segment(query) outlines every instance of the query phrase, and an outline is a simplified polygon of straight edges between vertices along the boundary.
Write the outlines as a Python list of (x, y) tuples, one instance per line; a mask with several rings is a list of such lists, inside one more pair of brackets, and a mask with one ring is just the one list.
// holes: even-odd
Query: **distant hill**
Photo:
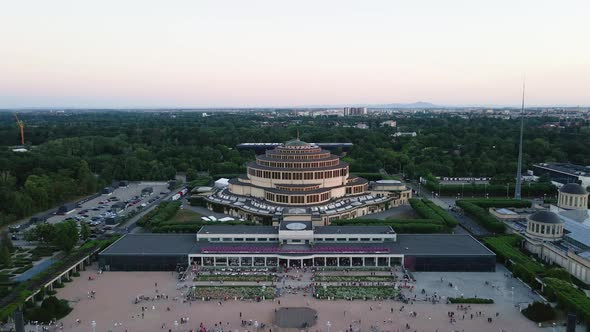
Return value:
[(380, 104), (332, 104), (312, 105), (308, 105), (300, 106), (298, 107), (311, 108), (332, 108), (355, 107), (380, 108), (397, 108), (406, 109), (419, 108), (423, 109), (436, 108), (444, 108), (448, 106), (435, 105), (429, 102), (419, 101), (412, 103), (402, 103)]
[(375, 105), (367, 105), (367, 107), (374, 108), (444, 108), (445, 106), (436, 105), (429, 102), (418, 101), (418, 102), (404, 104), (404, 103), (381, 104)]

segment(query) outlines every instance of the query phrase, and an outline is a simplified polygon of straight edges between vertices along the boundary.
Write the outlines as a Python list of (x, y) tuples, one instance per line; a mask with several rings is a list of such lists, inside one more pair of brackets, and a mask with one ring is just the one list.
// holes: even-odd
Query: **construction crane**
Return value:
[(19, 119), (16, 113), (14, 113), (14, 116), (16, 120), (18, 126), (20, 130), (21, 145), (25, 146), (24, 139), (24, 125), (23, 121), (19, 120)]

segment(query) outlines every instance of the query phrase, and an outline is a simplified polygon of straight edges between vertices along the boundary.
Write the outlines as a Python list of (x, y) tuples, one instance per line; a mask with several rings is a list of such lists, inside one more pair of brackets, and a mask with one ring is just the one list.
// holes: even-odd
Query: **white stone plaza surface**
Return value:
[[(505, 270), (501, 269), (494, 273), (418, 273), (415, 292), (406, 292), (406, 296), (420, 298), (421, 287), (431, 294), (435, 291), (444, 296), (453, 296), (458, 292), (470, 297), (472, 292), (481, 297), (493, 297), (497, 303), (490, 305), (474, 305), (465, 313), (458, 310), (456, 305), (434, 304), (417, 301), (413, 304), (405, 304), (395, 301), (336, 301), (316, 300), (300, 293), (283, 295), (275, 300), (258, 302), (233, 300), (220, 303), (216, 301), (183, 303), (178, 299), (186, 289), (177, 290), (175, 274), (168, 272), (105, 272), (99, 275), (95, 267), (91, 267), (63, 289), (59, 289), (57, 296), (71, 301), (74, 310), (61, 321), (64, 331), (93, 331), (91, 322), (96, 321), (96, 331), (198, 331), (201, 322), (209, 331), (221, 322), (224, 331), (256, 331), (255, 325), (242, 327), (241, 320), (250, 320), (266, 324), (265, 328), (258, 328), (258, 331), (279, 331), (272, 323), (275, 308), (283, 307), (297, 307), (308, 306), (318, 311), (317, 324), (307, 330), (312, 331), (328, 331), (326, 324), (330, 321), (330, 331), (344, 331), (351, 328), (355, 331), (370, 331), (372, 326), (381, 331), (541, 331), (536, 325), (523, 317), (512, 304), (535, 299), (535, 295), (516, 280), (504, 275)], [(135, 304), (134, 300), (140, 295), (153, 297), (157, 294), (168, 296), (168, 300), (147, 301)], [(455, 312), (456, 323), (450, 324), (448, 314), (451, 310)], [(471, 314), (482, 311), (482, 316), (471, 319)], [(93, 290), (96, 298), (90, 299), (87, 294)], [(180, 324), (181, 318), (188, 318), (188, 323)], [(142, 318), (142, 306), (147, 307)], [(493, 318), (492, 324), (487, 321), (488, 316)], [(458, 289), (447, 284), (452, 282)], [(556, 331), (565, 331), (559, 326)], [(512, 286), (515, 293), (512, 297)], [(414, 318), (412, 312), (418, 314)]]

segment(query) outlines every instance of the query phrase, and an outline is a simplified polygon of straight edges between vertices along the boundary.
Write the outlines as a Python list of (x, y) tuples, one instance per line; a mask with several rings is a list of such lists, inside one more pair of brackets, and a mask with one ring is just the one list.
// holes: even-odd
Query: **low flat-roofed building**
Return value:
[(398, 265), (417, 271), (494, 271), (496, 258), (494, 253), (470, 235), (436, 234), (398, 234), (389, 226), (314, 226), (309, 222), (282, 222), (280, 226), (250, 226), (246, 225), (230, 226), (204, 226), (195, 234), (127, 234), (99, 254), (100, 267), (106, 270), (167, 270), (192, 265), (212, 268), (235, 267), (257, 267), (276, 268), (280, 266), (303, 267), (336, 267), (347, 268), (364, 267), (387, 268)]
[(540, 163), (533, 165), (533, 171), (535, 176), (547, 175), (553, 181), (564, 185), (570, 183), (580, 183), (585, 188), (590, 186), (590, 166), (585, 166), (566, 163)]
[(489, 208), (489, 212), (498, 219), (503, 221), (514, 220), (524, 220), (531, 214), (537, 211), (537, 209), (531, 208)]

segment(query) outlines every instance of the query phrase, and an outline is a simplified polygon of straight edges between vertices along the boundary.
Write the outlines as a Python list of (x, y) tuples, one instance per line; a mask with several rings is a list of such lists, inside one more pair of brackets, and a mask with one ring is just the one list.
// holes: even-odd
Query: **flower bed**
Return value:
[(324, 276), (320, 275), (315, 277), (315, 282), (384, 282), (393, 281), (393, 278), (390, 276), (378, 276), (362, 275), (354, 276), (356, 275), (338, 276)]
[(260, 286), (197, 286), (190, 290), (189, 298), (193, 298), (198, 300), (203, 298), (220, 299), (232, 299), (237, 297), (239, 299), (254, 299), (258, 297), (262, 298), (263, 296), (267, 299), (273, 299), (275, 295), (275, 287), (266, 287), (263, 293), (263, 288)]
[(338, 299), (359, 299), (363, 300), (382, 299), (394, 299), (399, 293), (399, 291), (390, 286), (375, 286), (365, 287), (343, 286), (330, 286), (326, 287), (316, 287), (316, 297), (323, 299), (327, 299), (328, 297)]
[(269, 281), (273, 281), (273, 276), (266, 274), (264, 275), (200, 275), (195, 278), (194, 281), (215, 281), (236, 282), (246, 282)]

